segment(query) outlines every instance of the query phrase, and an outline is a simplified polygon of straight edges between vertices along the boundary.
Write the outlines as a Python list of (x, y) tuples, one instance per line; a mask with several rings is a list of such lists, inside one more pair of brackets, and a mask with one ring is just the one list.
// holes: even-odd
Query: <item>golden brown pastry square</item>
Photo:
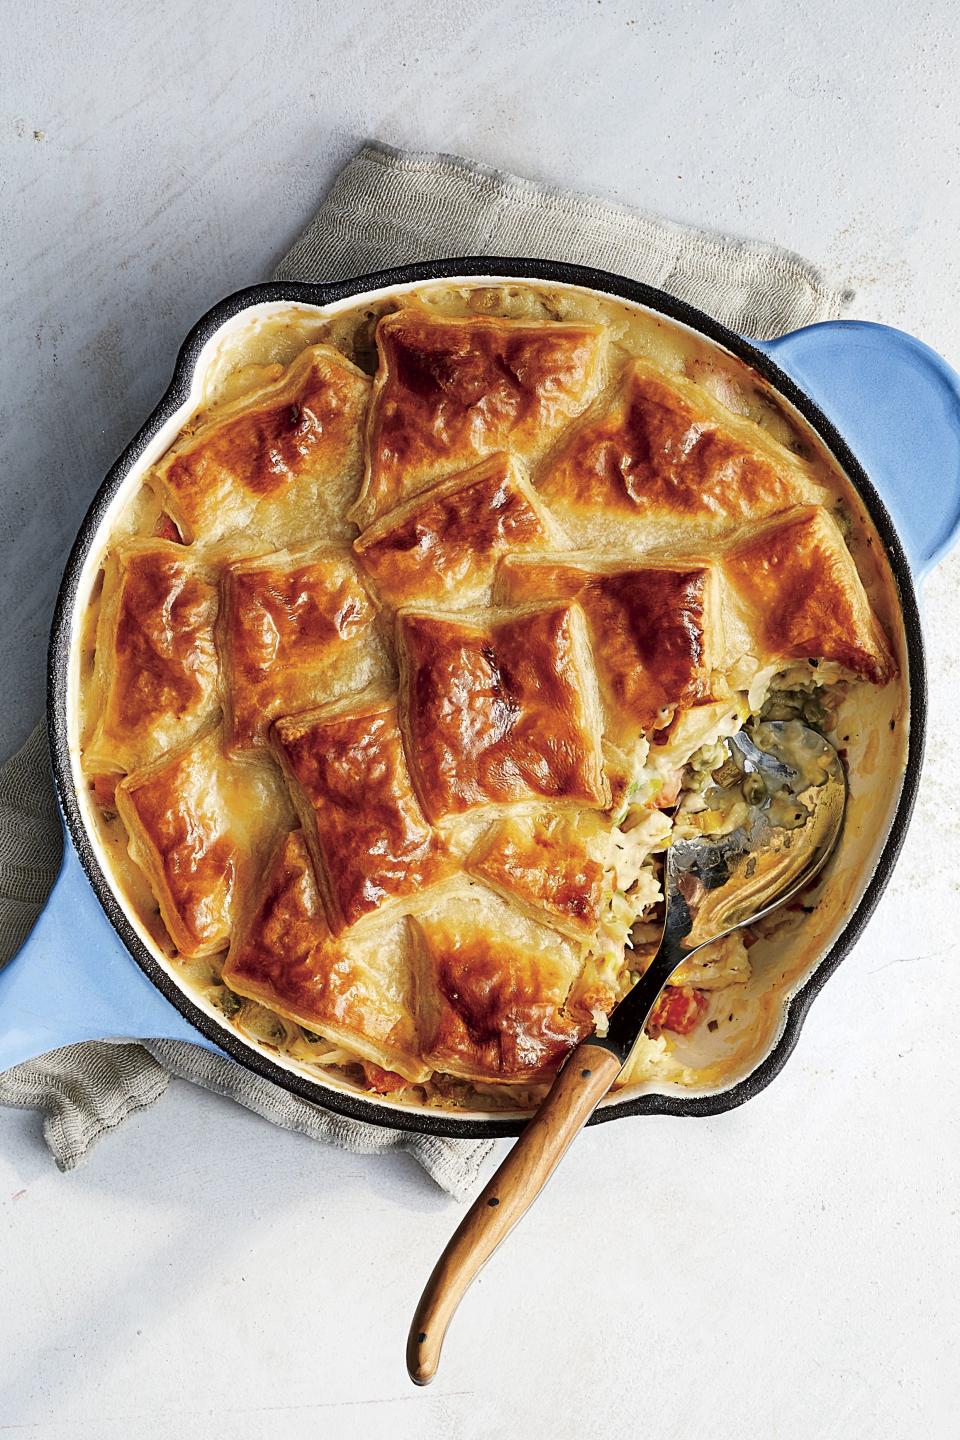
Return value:
[(371, 381), (334, 348), (318, 344), (302, 351), (278, 380), (217, 409), (154, 467), (147, 477), (185, 540), (213, 544), (230, 533), (277, 547), (348, 538), (353, 533), (344, 512), (358, 491), (362, 466), (361, 430)]
[(533, 919), (546, 924), (577, 941), (590, 941), (596, 934), (604, 901), (610, 887), (597, 842), (597, 817), (591, 812), (546, 813), (511, 814), (490, 825), (468, 858), (467, 871), (524, 910)]
[(645, 551), (669, 543), (686, 549), (693, 534), (717, 535), (799, 503), (822, 501), (824, 493), (812, 468), (782, 446), (756, 423), (727, 409), (707, 391), (682, 375), (663, 372), (639, 359), (629, 364), (612, 398), (604, 398), (565, 439), (538, 479), (538, 488), (576, 543), (584, 545), (623, 544), (625, 526)]
[(419, 1056), (411, 937), (406, 919), (338, 939), (331, 934), (302, 831), (295, 830), (281, 839), (257, 887), (246, 918), (233, 942), (221, 977), (236, 993), (255, 1001), (364, 1058), (413, 1082), (426, 1080), (432, 1072)]
[(220, 636), (224, 659), (226, 734), (228, 746), (235, 751), (266, 744), (272, 719), (294, 714), (392, 677), (392, 662), (382, 638), (376, 611), (348, 550), (311, 547), (238, 561), (225, 568)]
[(615, 744), (629, 748), (640, 733), (649, 733), (667, 724), (677, 711), (708, 703), (728, 691), (720, 669), (725, 659), (717, 574), (707, 562), (641, 564), (603, 559), (592, 554), (537, 557), (507, 556), (498, 571), (496, 594), (505, 603), (520, 604), (557, 599), (577, 601), (586, 615), (606, 716), (606, 732)]
[(291, 792), (313, 858), (332, 930), (338, 935), (353, 924), (400, 909), (427, 902), (422, 892), (449, 876), (452, 866), (444, 846), (422, 813), (410, 782), (393, 699), (376, 696), (321, 708), (303, 715), (276, 721), (272, 740), (291, 787)]
[(163, 922), (177, 950), (186, 957), (199, 957), (227, 947), (245, 889), (279, 829), (289, 829), (292, 817), (286, 791), (273, 765), (229, 760), (223, 751), (219, 726), (209, 726), (186, 745), (126, 777), (116, 789), (116, 806), (128, 832), (130, 854), (146, 876), (157, 901)]
[(604, 381), (606, 335), (602, 326), (548, 322), (537, 323), (489, 317), (443, 318), (409, 307), (382, 318), (377, 328), (379, 362), (368, 429), (368, 456), (363, 488), (351, 515), (362, 528), (441, 477), (459, 471), (496, 450), (510, 450), (531, 464), (540, 458), (564, 428), (590, 404)]
[(854, 561), (835, 521), (826, 509), (812, 505), (778, 516), (734, 545), (724, 559), (724, 569), (760, 664), (793, 659), (815, 658), (836, 662), (871, 683), (883, 685), (897, 672), (887, 639), (872, 610)]
[(564, 1005), (579, 971), (579, 946), (537, 923), (481, 885), (445, 894), (435, 907), (416, 916), (412, 923), (420, 951), (418, 993), (424, 1059), (438, 1070), (473, 1081), (530, 1082), (548, 1078), (588, 1028), (583, 1016), (571, 1017)]
[(97, 627), (94, 687), (98, 719), (83, 759), (88, 775), (118, 773), (139, 767), (185, 739), (215, 713), (218, 702), (218, 662), (214, 634), (218, 605), (216, 574), (185, 546), (161, 540), (137, 539), (114, 545), (107, 558)]
[(508, 551), (518, 553), (563, 547), (565, 536), (536, 496), (519, 458), (500, 452), (462, 473), (431, 487), (368, 528), (353, 546), (383, 605), (395, 608), (411, 603), (465, 607), (488, 602), (497, 560)]
[(482, 620), (458, 614), (401, 611), (398, 616), (397, 639), (401, 680), (401, 718), (411, 774), (425, 812), (434, 821), (484, 805), (548, 799), (557, 803), (604, 807), (610, 802), (610, 789), (603, 769), (600, 707), (583, 614), (577, 605), (485, 613)]

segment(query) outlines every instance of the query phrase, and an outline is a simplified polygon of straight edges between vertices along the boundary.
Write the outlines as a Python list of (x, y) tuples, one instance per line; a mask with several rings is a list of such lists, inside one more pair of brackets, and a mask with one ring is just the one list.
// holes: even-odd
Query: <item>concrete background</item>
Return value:
[[(534, 1438), (639, 1431), (662, 1440), (836, 1440), (958, 1435), (960, 1108), (952, 1070), (960, 1036), (951, 946), (960, 915), (955, 856), (960, 827), (952, 761), (960, 689), (956, 661), (958, 556), (933, 575), (926, 592), (932, 683), (929, 757), (918, 815), (896, 878), (863, 940), (812, 1010), (795, 1057), (774, 1086), (742, 1110), (710, 1121), (638, 1120), (586, 1134), (530, 1220), (485, 1273), (454, 1327), (440, 1380), (422, 1394), (405, 1381), (401, 1351), (411, 1305), (458, 1213), (403, 1156), (361, 1159), (311, 1145), (176, 1082), (158, 1106), (106, 1140), (84, 1168), (65, 1178), (52, 1169), (35, 1116), (0, 1111), (0, 1434), (87, 1440), (278, 1437), (298, 1426), (337, 1436), (462, 1440), (523, 1432)], [(217, 297), (269, 274), (342, 163), (365, 138), (453, 151), (685, 219), (782, 243), (807, 255), (858, 291), (852, 313), (908, 328), (960, 365), (960, 135), (952, 4), (838, 3), (450, 3), (140, 3), (48, 4), (4, 8), (0, 85), (0, 335), (0, 675), (0, 751), (13, 750), (41, 710), (45, 634), (66, 549), (100, 477), (163, 390), (182, 334)]]

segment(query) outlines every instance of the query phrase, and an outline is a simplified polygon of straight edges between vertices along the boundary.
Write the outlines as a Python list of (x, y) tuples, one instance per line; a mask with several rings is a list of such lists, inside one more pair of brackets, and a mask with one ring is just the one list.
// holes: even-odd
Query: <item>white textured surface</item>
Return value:
[[(405, 1381), (401, 1351), (412, 1300), (458, 1214), (403, 1157), (361, 1160), (301, 1142), (181, 1085), (66, 1178), (53, 1171), (32, 1118), (0, 1111), (0, 1433), (64, 1440), (271, 1440), (301, 1427), (326, 1436), (440, 1440), (648, 1433), (660, 1440), (899, 1440), (907, 1434), (955, 1440), (958, 1421), (960, 1101), (951, 1077), (960, 1034), (951, 948), (960, 915), (960, 808), (948, 800), (960, 683), (955, 656), (960, 557), (935, 574), (926, 591), (933, 706), (923, 799), (896, 878), (866, 936), (814, 1007), (793, 1060), (773, 1087), (741, 1110), (710, 1121), (636, 1120), (586, 1134), (535, 1212), (485, 1273), (454, 1326), (439, 1381), (421, 1394)], [(64, 550), (101, 475), (163, 388), (181, 335), (209, 302), (272, 268), (344, 157), (370, 134), (403, 145), (460, 150), (495, 164), (791, 246), (858, 289), (854, 313), (910, 328), (960, 365), (958, 123), (951, 5), (698, 3), (353, 4), (236, 1), (227, 9), (174, 0), (163, 7), (128, 3), (7, 8), (0, 82), (0, 241), (9, 269), (2, 290), (0, 749), (13, 750), (41, 705), (43, 640)]]

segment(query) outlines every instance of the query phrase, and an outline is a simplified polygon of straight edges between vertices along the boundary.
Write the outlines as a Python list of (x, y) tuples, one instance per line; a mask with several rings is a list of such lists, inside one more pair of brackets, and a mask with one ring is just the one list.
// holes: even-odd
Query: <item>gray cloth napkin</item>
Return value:
[[(851, 297), (802, 258), (770, 245), (702, 231), (613, 203), (524, 180), (450, 155), (405, 153), (377, 143), (364, 148), (342, 171), (311, 223), (278, 268), (276, 278), (319, 281), (346, 278), (409, 261), (475, 254), (561, 259), (588, 264), (658, 285), (752, 338), (764, 338), (838, 315)], [(0, 1075), (0, 1103), (42, 1111), (46, 1141), (61, 1169), (71, 1169), (99, 1137), (160, 1097), (173, 1074), (233, 1099), (282, 1128), (361, 1153), (407, 1149), (445, 1191), (460, 1199), (472, 1189), (491, 1143), (413, 1136), (341, 1118), (295, 1097), (228, 1060), (190, 1043), (146, 1040), (142, 1043), (97, 1042), (60, 1049)], [(59, 866), (61, 835), (52, 787), (43, 725), (0, 772), (0, 967), (17, 951), (43, 904)]]

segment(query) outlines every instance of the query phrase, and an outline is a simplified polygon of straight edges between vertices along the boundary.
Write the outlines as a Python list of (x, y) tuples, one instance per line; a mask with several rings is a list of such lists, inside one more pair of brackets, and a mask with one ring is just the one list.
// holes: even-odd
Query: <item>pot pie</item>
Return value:
[[(657, 944), (663, 855), (675, 824), (711, 829), (710, 789), (727, 756), (721, 740), (759, 716), (805, 718), (843, 745), (851, 716), (898, 676), (865, 515), (855, 513), (832, 465), (745, 366), (661, 318), (566, 287), (433, 283), (362, 305), (279, 317), (270, 336), (222, 357), (203, 399), (112, 527), (86, 624), (82, 690), (82, 765), (116, 885), (183, 981), (244, 1035), (311, 1073), (403, 1103), (504, 1110), (529, 1107), (579, 1038), (599, 1027), (648, 964)], [(620, 1081), (697, 1081), (683, 1047), (733, 1021), (763, 930), (720, 940), (674, 976)]]

